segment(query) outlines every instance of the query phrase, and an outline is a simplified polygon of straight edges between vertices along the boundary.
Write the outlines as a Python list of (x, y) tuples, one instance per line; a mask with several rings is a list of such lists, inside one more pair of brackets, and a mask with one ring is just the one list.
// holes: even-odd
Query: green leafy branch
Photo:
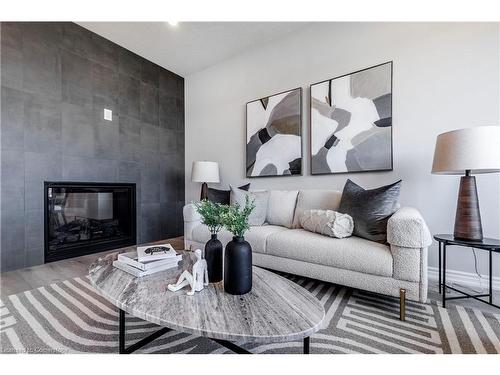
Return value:
[(249, 229), (248, 219), (255, 206), (254, 200), (250, 200), (249, 196), (247, 194), (245, 202), (245, 205), (242, 209), (239, 204), (235, 203), (227, 207), (222, 214), (222, 223), (226, 229), (238, 237), (243, 237), (244, 233)]
[(202, 223), (206, 225), (209, 229), (212, 234), (217, 234), (221, 229), (223, 225), (222, 219), (223, 213), (228, 210), (228, 206), (219, 203), (215, 203), (207, 200), (204, 200), (199, 202), (195, 202), (195, 208), (202, 218)]

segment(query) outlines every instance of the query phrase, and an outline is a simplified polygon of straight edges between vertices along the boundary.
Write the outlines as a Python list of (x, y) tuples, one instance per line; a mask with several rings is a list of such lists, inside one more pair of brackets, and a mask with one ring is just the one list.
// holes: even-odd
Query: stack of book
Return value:
[(136, 251), (119, 254), (118, 259), (113, 262), (113, 266), (131, 274), (137, 277), (141, 277), (172, 268), (177, 268), (178, 262), (182, 259), (182, 255), (177, 254), (176, 252), (170, 244), (160, 244), (162, 245), (146, 246), (139, 246)]

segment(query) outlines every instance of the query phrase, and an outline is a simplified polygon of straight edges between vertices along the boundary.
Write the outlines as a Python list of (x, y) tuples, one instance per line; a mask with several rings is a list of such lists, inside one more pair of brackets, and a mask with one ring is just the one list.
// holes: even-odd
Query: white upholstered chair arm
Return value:
[(183, 209), (184, 225), (184, 236), (185, 240), (192, 240), (192, 233), (193, 229), (201, 223), (201, 217), (197, 211), (195, 206), (193, 203), (186, 204)]
[(415, 208), (407, 207), (403, 207), (393, 214), (388, 221), (387, 230), (387, 240), (390, 245), (408, 248), (427, 248), (432, 242), (431, 236), (428, 228), (424, 220), (420, 214)]

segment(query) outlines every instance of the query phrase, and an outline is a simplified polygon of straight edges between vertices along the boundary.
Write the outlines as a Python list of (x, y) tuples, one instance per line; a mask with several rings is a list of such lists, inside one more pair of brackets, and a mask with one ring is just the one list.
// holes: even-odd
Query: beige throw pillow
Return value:
[(250, 200), (254, 200), (255, 207), (250, 215), (248, 220), (250, 226), (260, 226), (264, 224), (266, 219), (268, 205), (269, 191), (249, 192), (230, 186), (231, 190), (230, 197), (230, 204), (238, 203), (240, 207), (244, 207), (246, 202), (246, 196), (249, 196)]
[(303, 212), (300, 221), (301, 225), (305, 230), (337, 238), (343, 238), (351, 236), (354, 228), (354, 223), (351, 216), (334, 211), (328, 210), (307, 210)]
[(340, 191), (332, 190), (324, 190), (314, 189), (312, 190), (301, 190), (298, 195), (293, 224), (293, 228), (301, 228), (300, 219), (304, 211), (313, 209), (338, 211), (338, 208), (342, 193)]
[(269, 224), (274, 225), (283, 226), (288, 228), (292, 227), (293, 220), (297, 199), (298, 191), (289, 191), (271, 190), (270, 193), (266, 220)]

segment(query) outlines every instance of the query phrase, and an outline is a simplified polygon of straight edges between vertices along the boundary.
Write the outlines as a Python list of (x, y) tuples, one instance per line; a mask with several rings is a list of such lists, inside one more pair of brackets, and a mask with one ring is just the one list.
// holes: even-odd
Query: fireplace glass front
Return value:
[(136, 213), (135, 184), (70, 183), (52, 182), (45, 182), (45, 262), (49, 262), (136, 244)]

